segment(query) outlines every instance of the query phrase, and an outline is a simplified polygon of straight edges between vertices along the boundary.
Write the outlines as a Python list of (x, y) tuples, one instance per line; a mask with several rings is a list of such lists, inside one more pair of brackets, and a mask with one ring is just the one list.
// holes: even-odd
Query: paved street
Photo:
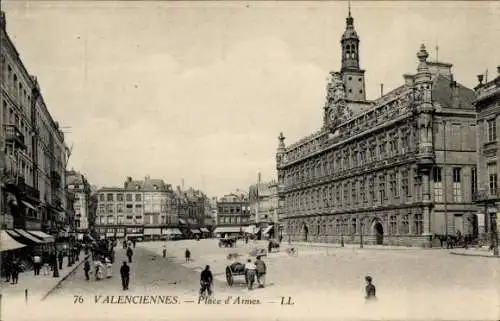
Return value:
[[(299, 320), (305, 317), (321, 320), (326, 318), (415, 319), (443, 318), (460, 320), (475, 319), (493, 319), (499, 316), (499, 260), (489, 258), (451, 255), (445, 250), (408, 249), (404, 250), (368, 249), (361, 250), (352, 246), (341, 248), (324, 248), (298, 245), (299, 255), (295, 257), (288, 256), (283, 249), (278, 253), (273, 253), (266, 260), (269, 272), (267, 288), (250, 291), (238, 286), (229, 289), (225, 283), (224, 268), (229, 262), (226, 257), (228, 253), (240, 253), (243, 260), (252, 247), (266, 246), (264, 243), (239, 243), (235, 249), (218, 248), (217, 240), (153, 242), (138, 243), (135, 250), (130, 289), (126, 294), (179, 296), (179, 304), (172, 305), (94, 304), (95, 296), (125, 294), (120, 290), (119, 265), (123, 259), (123, 249), (118, 249), (113, 279), (85, 282), (82, 267), (71, 276), (38, 307), (43, 308), (45, 319), (60, 319), (62, 315), (71, 315), (74, 320), (97, 317), (101, 320), (120, 318), (130, 320), (143, 317), (146, 312), (149, 317), (164, 320), (189, 320), (201, 316), (208, 320), (229, 318), (235, 315)], [(205, 264), (210, 264), (216, 279), (215, 297), (220, 298), (241, 296), (258, 299), (263, 303), (254, 310), (255, 305), (200, 305), (184, 301), (195, 299), (198, 288), (199, 273)], [(375, 305), (364, 304), (364, 277), (367, 273), (373, 276), (379, 299)], [(280, 305), (280, 296), (291, 297), (295, 303), (294, 307)], [(185, 264), (183, 256), (186, 248), (191, 249), (193, 262)], [(167, 244), (168, 256), (166, 260), (161, 257), (162, 244)], [(35, 305), (30, 305), (31, 316), (40, 315)], [(81, 296), (85, 302), (74, 304), (75, 296)]]

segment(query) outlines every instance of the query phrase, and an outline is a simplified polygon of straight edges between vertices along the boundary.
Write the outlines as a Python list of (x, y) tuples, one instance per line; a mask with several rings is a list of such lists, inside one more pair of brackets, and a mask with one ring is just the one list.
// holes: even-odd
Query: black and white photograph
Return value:
[(1, 0), (0, 21), (0, 321), (55, 320), (281, 320), (500, 320), (500, 205), (498, 129), (500, 122), (500, 1), (171, 1)]

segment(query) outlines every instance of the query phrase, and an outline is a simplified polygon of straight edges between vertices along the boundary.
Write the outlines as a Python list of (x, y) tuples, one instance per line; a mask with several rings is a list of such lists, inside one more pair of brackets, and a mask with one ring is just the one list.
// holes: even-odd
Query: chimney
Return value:
[(480, 74), (476, 76), (478, 77), (477, 78), (479, 82), (479, 86), (480, 84), (481, 86), (483, 81), (484, 75)]
[(384, 84), (380, 84), (380, 96), (382, 97), (384, 93), (383, 94), (383, 90)]

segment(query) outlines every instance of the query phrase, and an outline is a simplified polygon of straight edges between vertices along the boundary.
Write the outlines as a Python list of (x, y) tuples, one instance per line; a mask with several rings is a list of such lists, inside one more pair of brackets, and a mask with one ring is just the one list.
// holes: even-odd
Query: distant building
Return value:
[(283, 205), (279, 209), (289, 240), (358, 243), (362, 241), (373, 244), (431, 246), (436, 234), (441, 236), (470, 233), (477, 209), (471, 198), (475, 191), (476, 165), (476, 113), (473, 105), (474, 91), (458, 83), (451, 72), (451, 64), (427, 61), (429, 55), (423, 44), (417, 54), (418, 62), (415, 74), (404, 75), (404, 83), (395, 89), (372, 101), (366, 100), (364, 93), (364, 73), (359, 64), (359, 38), (354, 28), (354, 20), (349, 12), (341, 42), (341, 72), (330, 72), (325, 105), (321, 109), (324, 121), (322, 128), (295, 143), (285, 146), (285, 136), (280, 135), (277, 153), (278, 187)]
[(278, 185), (276, 181), (264, 182), (261, 181), (261, 173), (258, 174), (257, 184), (251, 185), (249, 189), (249, 205), (252, 219), (251, 220), (251, 225), (255, 225), (248, 231), (253, 231), (255, 234), (273, 238), (277, 233), (279, 225), (278, 214)]
[(497, 130), (500, 126), (500, 67), (497, 67), (497, 76), (489, 82), (483, 83), (484, 79), (484, 75), (478, 75), (479, 85), (475, 87), (476, 95), (475, 105), (477, 113), (477, 135), (478, 143), (477, 150), (478, 172), (472, 173), (478, 180), (478, 187), (475, 199), (480, 205), (478, 217), (479, 233), (483, 235), (489, 232), (495, 221), (500, 222), (500, 217), (496, 217), (500, 211), (500, 190), (498, 187), (498, 174), (500, 171), (500, 150), (498, 140), (499, 135)]
[(161, 179), (152, 179), (147, 175), (144, 180), (134, 180), (129, 176), (125, 182), (123, 187), (107, 187), (101, 188), (98, 192), (98, 202), (96, 222), (96, 231), (103, 237), (123, 237), (147, 239), (158, 239), (174, 233), (173, 229), (177, 227), (178, 223), (178, 218), (175, 211), (174, 194), (172, 188)]
[(243, 233), (250, 222), (250, 209), (247, 195), (237, 190), (236, 192), (224, 196), (218, 199), (217, 204), (217, 226), (213, 233), (222, 237), (226, 235)]
[(75, 214), (74, 221), (74, 226), (79, 238), (81, 238), (84, 234), (89, 232), (90, 201), (91, 195), (91, 187), (84, 175), (76, 171), (72, 170), (66, 172), (66, 189), (74, 194), (74, 202), (72, 207), (68, 205), (68, 208), (72, 208)]

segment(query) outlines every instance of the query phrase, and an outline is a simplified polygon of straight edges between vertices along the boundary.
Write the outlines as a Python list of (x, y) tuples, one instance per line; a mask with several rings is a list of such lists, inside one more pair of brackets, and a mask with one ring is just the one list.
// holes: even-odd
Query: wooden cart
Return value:
[[(225, 271), (226, 275), (226, 280), (229, 287), (233, 286), (236, 277), (241, 277), (245, 278), (245, 268), (244, 264), (237, 262), (227, 266), (226, 267)], [(244, 279), (244, 280), (246, 284), (246, 280)]]

